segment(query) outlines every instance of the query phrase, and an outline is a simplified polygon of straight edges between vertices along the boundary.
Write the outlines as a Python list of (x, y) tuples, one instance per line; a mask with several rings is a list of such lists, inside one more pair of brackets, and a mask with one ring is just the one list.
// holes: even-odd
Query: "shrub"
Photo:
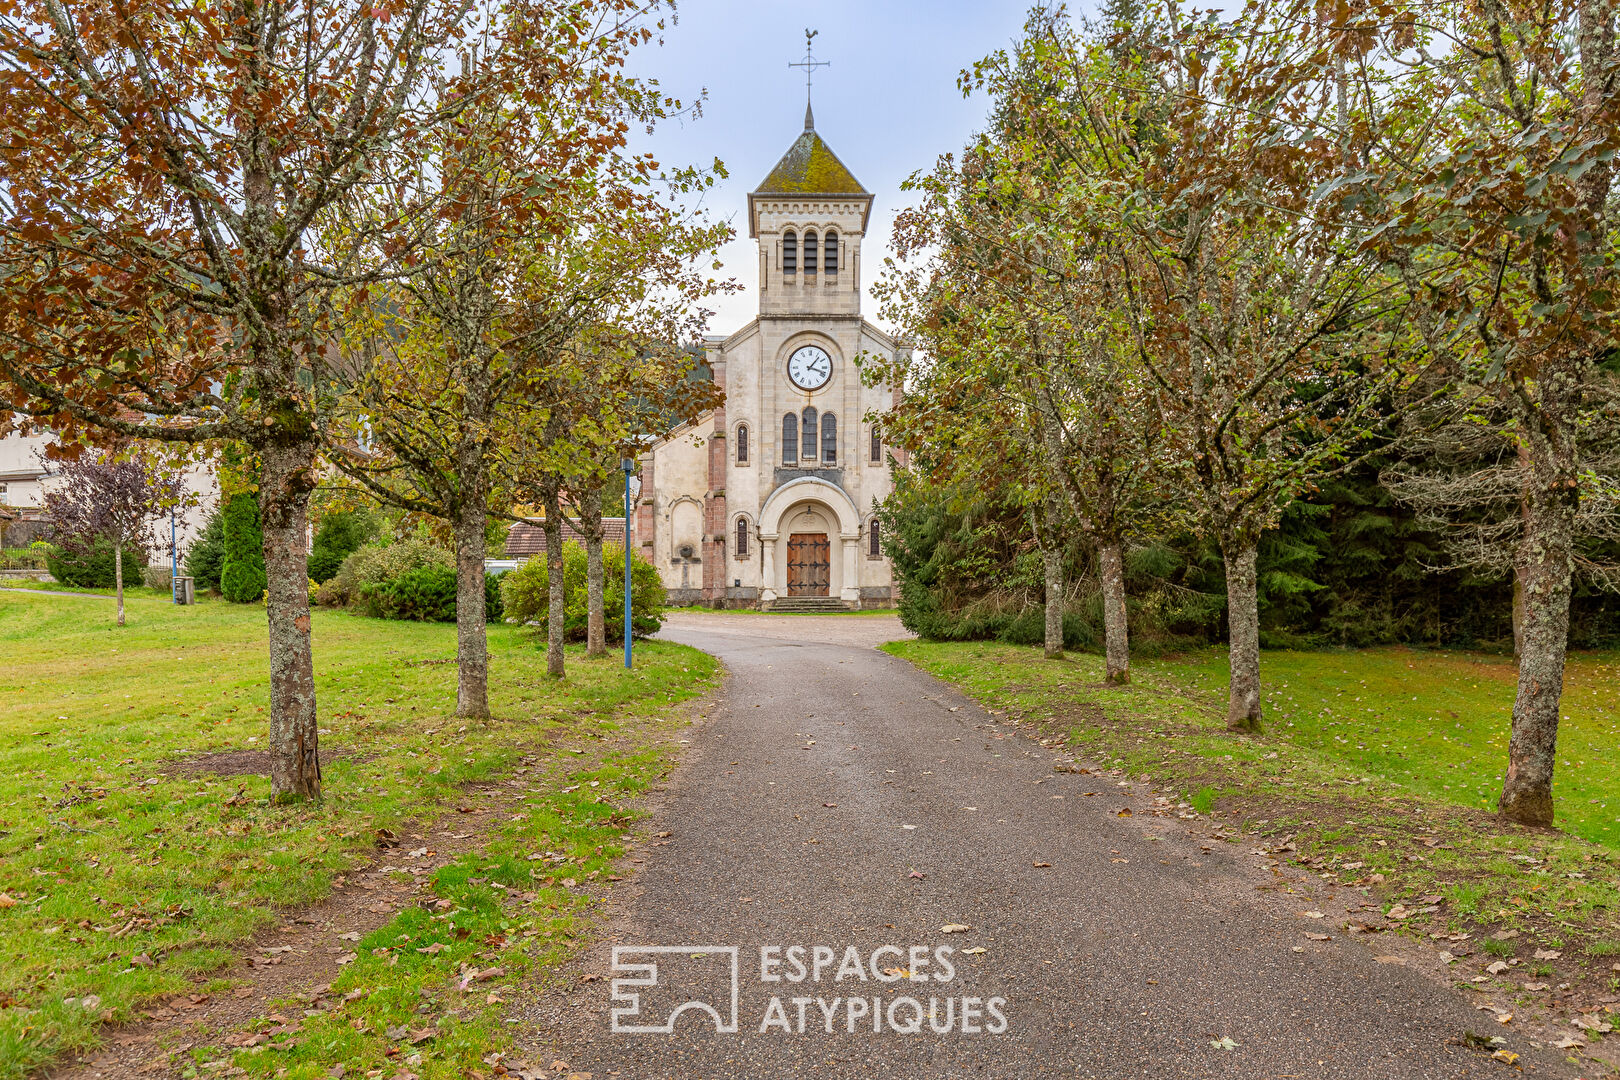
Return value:
[(425, 565), (408, 570), (394, 578), (365, 584), (360, 589), (360, 599), (365, 612), (374, 617), (419, 621), (453, 622), (456, 616), (456, 575), (453, 569), (440, 565)]
[[(100, 539), (81, 553), (52, 547), (46, 557), (48, 571), (56, 581), (70, 586), (92, 588), (112, 588), (115, 584), (115, 554), (112, 542)], [(126, 584), (140, 579), (147, 562), (147, 553), (138, 545), (128, 545), (123, 552), (124, 579)]]
[(171, 564), (166, 561), (158, 563), (149, 564), (143, 569), (142, 580), (146, 587), (161, 591), (168, 592), (172, 591), (173, 572)]
[[(455, 622), (457, 615), (456, 573), (453, 568), (435, 564), (411, 569), (392, 579), (366, 584), (361, 587), (361, 601), (366, 613), (374, 617), (420, 621)], [(498, 579), (486, 573), (484, 583), (486, 622), (500, 621), (502, 608)]]
[(363, 587), (395, 579), (408, 571), (427, 566), (438, 566), (453, 569), (455, 560), (449, 551), (424, 537), (413, 537), (386, 544), (374, 542), (365, 544), (344, 559), (335, 575), (319, 588), (319, 603), (329, 606), (346, 606), (360, 601)]
[(223, 507), (216, 507), (207, 518), (203, 529), (192, 543), (185, 560), (185, 573), (193, 578), (196, 591), (216, 590), (220, 589), (220, 575), (225, 556)]
[[(544, 555), (537, 555), (503, 577), (501, 586), (506, 618), (523, 623), (538, 622), (544, 625), (549, 614), (549, 574)], [(565, 595), (564, 634), (567, 640), (585, 640), (588, 627), (587, 594), (587, 555), (582, 545), (564, 544), (563, 561)], [(655, 632), (661, 626), (665, 592), (657, 571), (652, 565), (636, 557), (632, 567), (632, 633), (639, 638)], [(609, 640), (623, 636), (623, 578), (623, 545), (603, 545), (605, 633)]]
[(225, 506), (223, 518), (224, 559), (220, 573), (220, 589), (226, 599), (236, 603), (255, 603), (261, 601), (267, 585), (267, 576), (262, 554), (263, 540), (256, 498), (252, 493), (235, 494)]
[(354, 511), (339, 511), (325, 515), (314, 539), (308, 565), (309, 578), (322, 585), (334, 577), (347, 557), (376, 535), (378, 527), (371, 515)]

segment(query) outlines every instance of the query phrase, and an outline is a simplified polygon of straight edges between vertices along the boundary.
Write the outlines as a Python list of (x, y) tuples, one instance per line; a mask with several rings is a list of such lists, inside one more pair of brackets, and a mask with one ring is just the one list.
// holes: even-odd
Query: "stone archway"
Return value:
[(772, 493), (761, 509), (759, 521), (762, 580), (761, 602), (768, 606), (780, 597), (833, 597), (850, 606), (858, 606), (860, 600), (858, 548), (861, 522), (852, 500), (838, 486), (816, 477), (801, 477), (781, 486)]

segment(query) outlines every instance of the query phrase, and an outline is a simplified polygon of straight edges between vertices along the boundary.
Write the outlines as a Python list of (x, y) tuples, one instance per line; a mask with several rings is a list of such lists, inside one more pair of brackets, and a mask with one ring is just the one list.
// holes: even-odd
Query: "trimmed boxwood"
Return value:
[[(457, 612), (456, 571), (441, 565), (428, 565), (405, 571), (396, 577), (380, 582), (362, 585), (360, 598), (362, 609), (372, 617), (418, 621), (455, 622)], [(502, 605), (498, 578), (485, 574), (486, 622), (500, 621), (502, 614)]]
[[(94, 588), (111, 588), (115, 586), (115, 554), (113, 544), (107, 540), (99, 540), (86, 550), (78, 552), (52, 546), (46, 556), (47, 570), (57, 582), (75, 587)], [(147, 553), (138, 545), (132, 544), (125, 547), (123, 554), (124, 579), (126, 587), (140, 581), (148, 560)]]

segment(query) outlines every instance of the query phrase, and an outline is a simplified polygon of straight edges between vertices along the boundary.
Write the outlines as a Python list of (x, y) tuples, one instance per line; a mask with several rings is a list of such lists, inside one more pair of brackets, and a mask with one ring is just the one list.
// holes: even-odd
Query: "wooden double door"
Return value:
[(787, 596), (824, 597), (830, 595), (830, 545), (827, 533), (792, 533), (788, 540)]

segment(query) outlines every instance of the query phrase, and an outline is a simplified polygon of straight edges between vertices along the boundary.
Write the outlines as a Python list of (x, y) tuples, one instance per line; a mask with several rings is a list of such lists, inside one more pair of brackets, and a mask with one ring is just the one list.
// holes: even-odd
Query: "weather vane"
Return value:
[(805, 32), (806, 40), (806, 54), (803, 61), (788, 63), (789, 68), (804, 68), (806, 73), (807, 108), (806, 117), (806, 130), (813, 128), (813, 121), (810, 109), (813, 72), (817, 68), (824, 66), (830, 66), (831, 61), (816, 61), (813, 57), (813, 38), (818, 35), (819, 31), (806, 28)]

